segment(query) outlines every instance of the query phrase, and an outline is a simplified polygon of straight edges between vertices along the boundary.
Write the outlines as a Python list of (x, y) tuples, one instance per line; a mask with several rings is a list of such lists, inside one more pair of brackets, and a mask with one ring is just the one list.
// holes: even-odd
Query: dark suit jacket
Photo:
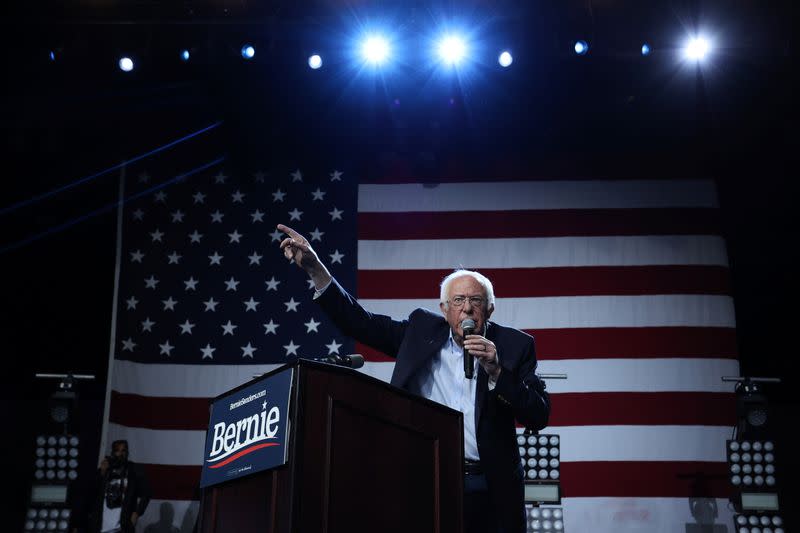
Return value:
[[(124, 533), (135, 531), (130, 522), (131, 515), (134, 511), (141, 517), (144, 513), (151, 498), (151, 490), (143, 466), (128, 460), (128, 476), (127, 487), (122, 501), (120, 522)], [(104, 507), (105, 489), (105, 479), (98, 469), (92, 493), (92, 500), (88, 502), (90, 506), (85, 526), (90, 533), (99, 532), (102, 525), (102, 515)]]
[[(539, 430), (547, 425), (551, 404), (542, 382), (535, 374), (537, 364), (533, 337), (518, 330), (490, 323), (485, 337), (496, 344), (502, 370), (494, 390), (488, 391), (488, 374), (478, 365), (475, 416), (476, 438), (482, 466), (485, 472), (494, 509), (503, 522), (506, 531), (526, 531), (523, 494), (523, 470), (516, 440), (515, 420), (529, 428)], [(418, 308), (406, 320), (398, 321), (386, 316), (368, 312), (334, 280), (316, 301), (346, 335), (396, 358), (391, 384), (408, 390), (417, 372), (429, 368), (427, 364), (440, 350), (448, 339), (450, 328), (443, 316)]]

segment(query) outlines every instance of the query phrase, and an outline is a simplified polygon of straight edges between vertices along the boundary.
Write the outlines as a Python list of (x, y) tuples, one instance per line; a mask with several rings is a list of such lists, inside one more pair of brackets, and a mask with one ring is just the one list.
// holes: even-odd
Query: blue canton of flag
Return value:
[[(312, 301), (313, 288), (307, 276), (280, 253), (279, 243), (285, 236), (275, 229), (281, 222), (303, 233), (337, 278), (350, 287), (356, 286), (356, 183), (340, 169), (312, 175), (298, 169), (269, 175), (259, 171), (244, 177), (218, 167), (142, 197), (125, 205), (118, 300), (115, 358), (144, 363), (197, 364), (281, 364), (298, 358), (353, 353), (353, 343), (334, 328)], [(144, 171), (129, 178), (126, 197), (147, 189), (157, 180)]]

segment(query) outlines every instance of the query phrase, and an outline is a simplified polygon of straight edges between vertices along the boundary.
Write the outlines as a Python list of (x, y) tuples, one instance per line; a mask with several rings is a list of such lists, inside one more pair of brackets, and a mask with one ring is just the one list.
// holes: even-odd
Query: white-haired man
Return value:
[[(550, 401), (543, 384), (536, 375), (536, 358), (533, 338), (521, 331), (489, 322), (495, 306), (493, 286), (487, 278), (477, 272), (458, 270), (446, 277), (441, 284), (440, 309), (444, 316), (422, 309), (414, 310), (407, 319), (401, 321), (368, 312), (335, 281), (306, 238), (287, 226), (278, 224), (277, 229), (289, 235), (280, 244), (281, 250), (311, 277), (316, 290), (314, 299), (344, 333), (395, 358), (396, 362), (391, 380), (392, 384), (460, 411), (464, 414), (465, 478), (464, 505), (465, 532), (523, 533), (526, 529), (523, 493), (523, 470), (516, 440), (515, 421), (536, 430), (546, 427), (550, 410)], [(475, 356), (474, 379), (464, 379), (463, 348)], [(465, 336), (461, 324), (466, 319), (473, 319), (475, 334)]]

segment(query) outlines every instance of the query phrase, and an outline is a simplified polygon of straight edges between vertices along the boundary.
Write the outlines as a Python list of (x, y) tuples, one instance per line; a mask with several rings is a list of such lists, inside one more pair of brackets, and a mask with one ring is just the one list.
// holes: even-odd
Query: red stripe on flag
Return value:
[[(719, 210), (715, 208), (659, 208), (625, 209), (611, 209), (516, 210), (502, 211), (422, 212), (383, 213), (358, 212), (358, 238), (364, 240), (455, 239), (584, 236), (667, 235), (721, 235)], [(478, 224), (465, 224), (464, 220), (478, 220)]]
[[(727, 477), (727, 465), (723, 462), (676, 462), (666, 461), (634, 462), (603, 461), (599, 462), (561, 462), (562, 497), (703, 497), (728, 498), (730, 494), (730, 484)], [(168, 500), (198, 500), (201, 466), (185, 466), (144, 464), (153, 492), (153, 498)]]
[[(641, 327), (637, 328), (573, 328), (525, 330), (536, 338), (537, 356), (539, 360), (548, 360), (596, 358), (717, 358), (734, 359), (738, 357), (735, 329), (716, 327)], [(356, 351), (364, 356), (366, 360), (374, 362), (395, 361), (373, 348), (356, 342)]]
[[(694, 425), (731, 426), (735, 424), (735, 396), (731, 393), (681, 392), (659, 392), (653, 393), (631, 392), (615, 392), (611, 393), (553, 393), (550, 426), (615, 425)], [(175, 430), (206, 431), (208, 424), (208, 401), (201, 398), (151, 398), (113, 392), (116, 399), (112, 405), (111, 422), (125, 426), (161, 430)], [(141, 412), (149, 412), (147, 417), (142, 417)], [(155, 409), (148, 411), (155, 404)]]
[(199, 500), (200, 494), (199, 486), (201, 474), (201, 465), (176, 465), (154, 464), (143, 464), (152, 490), (152, 498), (164, 500)]
[[(731, 294), (729, 279), (729, 268), (720, 266), (669, 265), (663, 266), (526, 268), (504, 269), (481, 269), (481, 273), (492, 279), (496, 295), (503, 297), (540, 297), (563, 296), (615, 295), (671, 294)], [(452, 273), (452, 269), (437, 270), (358, 270), (358, 298), (381, 299), (401, 299), (430, 298), (443, 278)]]
[(625, 425), (684, 425), (733, 426), (736, 422), (736, 408), (734, 393), (672, 392), (644, 393), (640, 392), (620, 392), (618, 393), (551, 393), (552, 409), (548, 426)]
[(537, 355), (540, 360), (548, 360), (582, 358), (717, 358), (734, 359), (738, 357), (735, 329), (719, 327), (633, 327), (631, 328), (582, 328), (526, 330), (536, 338)]
[(600, 462), (561, 462), (561, 477), (562, 497), (686, 497), (729, 498), (731, 491), (726, 462), (624, 462), (602, 461)]
[(205, 398), (155, 397), (121, 393), (112, 390), (109, 418), (109, 422), (131, 427), (139, 427), (162, 430), (205, 430), (208, 425), (210, 400)]

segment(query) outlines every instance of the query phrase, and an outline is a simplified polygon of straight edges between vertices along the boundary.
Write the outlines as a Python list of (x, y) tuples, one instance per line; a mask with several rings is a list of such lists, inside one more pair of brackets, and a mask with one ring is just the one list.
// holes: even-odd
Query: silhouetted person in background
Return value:
[(124, 440), (117, 440), (112, 443), (112, 454), (104, 458), (99, 467), (92, 487), (86, 510), (77, 514), (72, 533), (83, 531), (89, 533), (132, 533), (138, 520), (145, 511), (151, 498), (151, 491), (143, 467), (129, 460), (128, 442)]

